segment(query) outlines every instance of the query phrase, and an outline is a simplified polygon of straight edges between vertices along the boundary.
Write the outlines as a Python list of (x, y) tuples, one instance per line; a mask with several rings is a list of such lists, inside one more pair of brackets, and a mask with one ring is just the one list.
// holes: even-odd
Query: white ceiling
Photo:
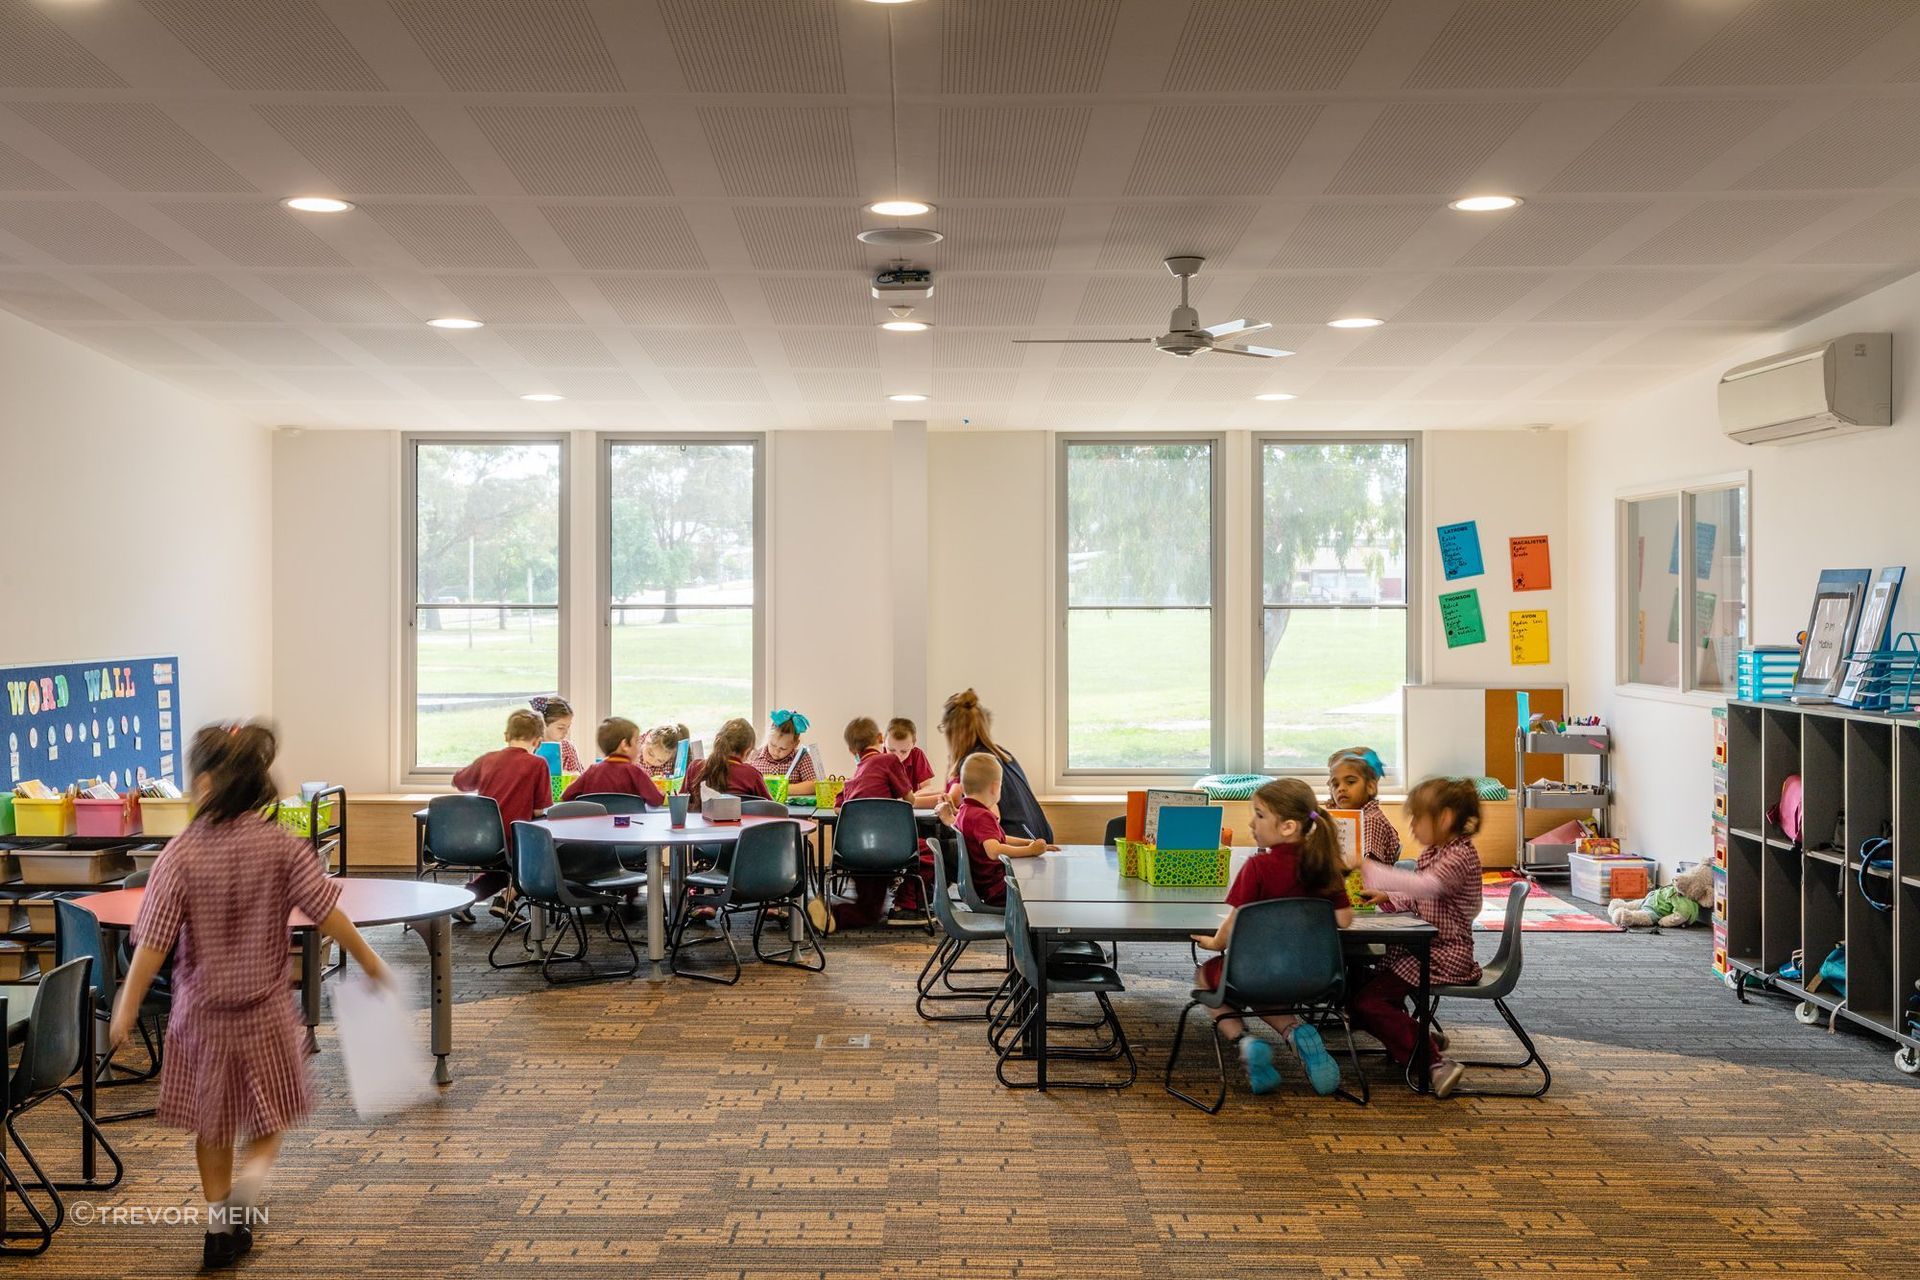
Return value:
[[(1912, 0), (926, 0), (887, 6), (857, 0), (0, 0), (0, 305), (269, 424), (426, 428), (860, 428), (907, 416), (978, 427), (1461, 426), (1564, 422), (1920, 267), (1920, 4)], [(917, 259), (938, 273), (929, 335), (881, 334), (864, 278), (888, 257), (855, 241), (865, 201), (897, 193), (932, 199), (945, 242)], [(1011, 337), (1157, 334), (1177, 291), (1158, 261), (1172, 252), (1207, 256), (1196, 299), (1206, 321), (1251, 315), (1297, 357), (1265, 363), (1111, 347), (1014, 347)], [(1482, 189), (1526, 196), (1516, 212), (1463, 216), (1444, 201)], [(292, 215), (275, 201), (316, 191), (357, 201), (345, 216)], [(421, 322), (454, 311), (486, 319), (486, 330), (444, 336)], [(1321, 322), (1354, 312), (1387, 318), (1384, 330), (1335, 332)], [(929, 392), (927, 406), (888, 405), (892, 391)], [(1294, 391), (1297, 402), (1254, 404), (1258, 391)], [(526, 391), (563, 392), (562, 404), (521, 403)]]

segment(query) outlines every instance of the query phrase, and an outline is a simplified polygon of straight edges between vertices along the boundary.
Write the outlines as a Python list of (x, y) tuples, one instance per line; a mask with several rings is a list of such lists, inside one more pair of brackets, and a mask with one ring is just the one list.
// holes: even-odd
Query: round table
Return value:
[[(796, 817), (746, 816), (736, 822), (712, 822), (701, 813), (688, 813), (684, 827), (673, 827), (668, 810), (657, 810), (627, 816), (628, 825), (615, 826), (615, 814), (538, 821), (550, 830), (557, 842), (577, 842), (641, 848), (646, 851), (649, 887), (646, 904), (647, 951), (654, 977), (663, 977), (666, 954), (665, 894), (657, 887), (679, 882), (685, 849), (698, 846), (736, 843), (745, 828), (773, 823), (792, 824), (803, 836), (816, 830), (816, 822)], [(804, 925), (797, 917), (790, 921), (790, 936), (796, 943), (804, 941)]]
[[(448, 1066), (452, 1038), (450, 952), (452, 913), (472, 904), (475, 896), (463, 888), (429, 882), (349, 877), (334, 879), (341, 890), (337, 908), (357, 927), (402, 923), (423, 936), (430, 960), (431, 1048), (436, 1060), (434, 1080), (442, 1085), (451, 1082)], [(303, 948), (302, 995), (310, 1049), (315, 1048), (314, 1030), (320, 1019), (320, 936), (315, 923), (296, 908), (289, 913), (288, 928), (299, 937)], [(104, 931), (130, 931), (137, 918), (144, 887), (103, 892), (74, 899), (74, 904), (93, 912)], [(116, 975), (106, 974), (106, 989), (111, 997)], [(104, 948), (110, 965), (118, 949), (111, 945)]]

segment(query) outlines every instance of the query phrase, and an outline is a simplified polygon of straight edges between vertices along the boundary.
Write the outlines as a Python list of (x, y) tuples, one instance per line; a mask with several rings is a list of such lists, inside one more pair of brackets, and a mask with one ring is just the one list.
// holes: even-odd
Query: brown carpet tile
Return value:
[[(977, 1025), (921, 1023), (912, 1013), (910, 982), (930, 944), (903, 931), (833, 938), (825, 975), (750, 967), (739, 987), (630, 981), (548, 990), (532, 972), (492, 973), (483, 963), (492, 923), (457, 932), (455, 1081), (437, 1105), (377, 1127), (355, 1119), (327, 1027), (314, 1065), (323, 1105), (286, 1147), (249, 1275), (443, 1277), (519, 1274), (725, 1278), (944, 1276), (1117, 1280), (1247, 1276), (1386, 1277), (1709, 1275), (1807, 1277), (1912, 1275), (1920, 1218), (1920, 1092), (1893, 1071), (1881, 1041), (1796, 1027), (1780, 1005), (1741, 1008), (1704, 973), (1706, 933), (1528, 938), (1530, 973), (1515, 1006), (1541, 1032), (1557, 1081), (1544, 1101), (1415, 1098), (1381, 1071), (1368, 1109), (1306, 1094), (1295, 1069), (1281, 1095), (1257, 1099), (1238, 1086), (1218, 1118), (1187, 1109), (1161, 1092), (1159, 1074), (1186, 983), (1184, 949), (1128, 947), (1120, 1008), (1141, 1055), (1142, 1081), (1123, 1094), (1013, 1093), (998, 1087)], [(198, 1227), (69, 1225), (42, 1259), (10, 1262), (17, 1274), (91, 1279), (187, 1275), (198, 1266)], [(199, 1204), (188, 1138), (136, 1121), (110, 1129), (130, 1168), (118, 1191), (73, 1200), (154, 1208)], [(422, 981), (425, 955), (415, 940), (382, 928), (376, 944)], [(1457, 1026), (1469, 1048), (1504, 1049), (1490, 1027), (1463, 1014)], [(68, 1137), (50, 1112), (27, 1127), (45, 1152)], [(148, 1093), (136, 1087), (106, 1094), (108, 1108), (131, 1106)]]

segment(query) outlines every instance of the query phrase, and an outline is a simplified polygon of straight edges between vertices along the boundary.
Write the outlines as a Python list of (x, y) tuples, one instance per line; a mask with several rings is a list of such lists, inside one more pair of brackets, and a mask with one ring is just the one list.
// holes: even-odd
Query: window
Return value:
[(410, 613), (404, 671), (415, 710), (406, 730), (405, 756), (411, 772), (434, 773), (457, 768), (499, 745), (507, 712), (537, 694), (557, 692), (563, 684), (564, 621), (561, 610), (563, 567), (564, 444), (557, 440), (455, 441), (411, 438), (407, 460)]
[(1063, 441), (1060, 484), (1064, 539), (1059, 593), (1065, 605), (1059, 676), (1066, 771), (1205, 772), (1215, 767), (1220, 751), (1219, 630), (1214, 604), (1218, 514), (1213, 492), (1217, 442), (1209, 438), (1150, 441)]
[(1747, 558), (1748, 496), (1744, 477), (1623, 498), (1619, 504), (1621, 587), (1619, 625), (1621, 682), (1691, 692), (1725, 692), (1733, 687), (1737, 652), (1750, 643)]
[(1399, 772), (1401, 689), (1412, 675), (1414, 654), (1408, 530), (1412, 442), (1406, 439), (1305, 440), (1290, 437), (1259, 442), (1258, 487), (1261, 526), (1256, 571), (1260, 574), (1261, 640), (1254, 686), (1258, 691), (1261, 767), (1270, 771), (1321, 773), (1330, 754), (1346, 746), (1374, 747), (1391, 775)]
[(682, 441), (608, 440), (605, 467), (607, 549), (603, 669), (611, 713), (632, 718), (643, 724), (685, 723), (697, 738), (708, 739), (728, 717), (756, 718), (758, 657), (760, 482), (757, 440)]

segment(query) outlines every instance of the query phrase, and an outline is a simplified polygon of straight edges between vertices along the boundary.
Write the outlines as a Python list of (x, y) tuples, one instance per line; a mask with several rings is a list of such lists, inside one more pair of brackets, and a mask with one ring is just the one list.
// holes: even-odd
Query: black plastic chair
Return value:
[[(1125, 1060), (1129, 1069), (1125, 1080), (1092, 1080), (1049, 1076), (1048, 1084), (1071, 1088), (1114, 1089), (1129, 1087), (1137, 1080), (1138, 1066), (1109, 997), (1126, 989), (1113, 967), (1050, 953), (1043, 968), (1029, 928), (1027, 914), (1016, 881), (1008, 875), (1005, 934), (1016, 972), (1017, 988), (999, 1024), (990, 1024), (989, 1038), (998, 1053), (996, 1076), (1008, 1088), (1038, 1088), (1038, 1079), (1020, 1082), (1007, 1076), (1008, 1063), (1015, 1060), (1068, 1059), (1103, 1061)], [(1043, 1028), (1039, 1023), (1041, 1005), (1037, 996), (1043, 983), (1048, 997), (1070, 994), (1093, 994), (1102, 1016), (1091, 1022), (1063, 1022), (1049, 1018)], [(1056, 1029), (1106, 1030), (1106, 1041), (1092, 1046), (1057, 1046), (1048, 1042), (1047, 1032)]]
[(1457, 1059), (1464, 1067), (1503, 1070), (1523, 1070), (1537, 1065), (1542, 1077), (1538, 1088), (1525, 1093), (1456, 1088), (1453, 1096), (1499, 1096), (1542, 1097), (1551, 1089), (1551, 1072), (1535, 1045), (1506, 1003), (1521, 976), (1524, 905), (1531, 887), (1528, 881), (1518, 880), (1510, 888), (1501, 938), (1495, 957), (1483, 967), (1480, 979), (1475, 984), (1434, 986), (1431, 992), (1436, 1013), (1441, 998), (1490, 1001), (1527, 1053), (1527, 1057), (1518, 1062)]
[(1124, 837), (1126, 832), (1127, 819), (1125, 815), (1121, 815), (1108, 820), (1104, 834), (1104, 843), (1107, 848), (1116, 848), (1118, 840)]
[[(729, 929), (734, 911), (753, 910), (752, 946), (755, 958), (764, 963), (821, 972), (827, 963), (816, 932), (805, 911), (806, 870), (797, 823), (766, 822), (744, 827), (734, 848), (728, 869), (720, 882), (688, 876), (688, 893), (679, 904), (670, 941), (670, 965), (674, 974), (730, 985), (738, 982), (743, 969)], [(799, 960), (801, 944), (792, 944), (784, 954), (768, 955), (761, 946), (769, 907), (785, 907), (790, 919), (797, 913), (818, 964)], [(731, 975), (725, 977), (680, 966), (683, 955), (695, 947), (724, 943), (731, 963)], [(715, 934), (688, 942), (684, 936), (695, 911), (706, 907), (715, 911)]]
[[(593, 793), (577, 797), (578, 801), (598, 804), (608, 814), (638, 814), (648, 812), (650, 808), (641, 797), (626, 793)], [(553, 816), (550, 809), (546, 816)]]
[[(923, 905), (930, 900), (930, 888), (919, 867), (919, 833), (911, 802), (868, 797), (845, 802), (839, 806), (835, 823), (831, 870), (838, 876), (883, 879), (889, 884), (910, 877), (918, 883)], [(934, 918), (930, 912), (927, 917), (928, 932), (933, 932)]]
[(1365, 1106), (1371, 1091), (1359, 1061), (1346, 1008), (1346, 966), (1332, 903), (1323, 898), (1282, 898), (1250, 903), (1237, 909), (1217, 989), (1195, 989), (1178, 1022), (1163, 1082), (1168, 1093), (1212, 1115), (1219, 1111), (1227, 1094), (1226, 1065), (1217, 1021), (1209, 1020), (1219, 1078), (1219, 1092), (1210, 1104), (1174, 1088), (1173, 1077), (1190, 1017), (1196, 1009), (1233, 1008), (1245, 1018), (1284, 1014), (1339, 1022), (1345, 1033), (1346, 1049), (1361, 1091), (1357, 1095), (1341, 1087), (1334, 1095)]
[[(64, 964), (83, 958), (90, 961), (88, 988), (96, 1022), (96, 1046), (105, 1044), (103, 1029), (111, 1020), (113, 1003), (101, 987), (100, 978), (105, 970), (105, 945), (97, 916), (67, 900), (56, 900), (56, 964)], [(153, 1081), (159, 1075), (164, 1049), (164, 1020), (171, 1012), (171, 991), (164, 978), (157, 975), (141, 1004), (135, 1025), (148, 1059), (148, 1066), (138, 1071), (116, 1065), (110, 1051), (96, 1053), (95, 1076), (96, 1088), (110, 1088)], [(102, 1124), (153, 1116), (153, 1108), (96, 1117)]]
[(440, 871), (449, 870), (472, 875), (480, 871), (509, 869), (500, 811), (494, 799), (474, 794), (434, 796), (429, 802), (425, 836), (422, 848), (422, 865), (417, 877), (438, 879)]
[(790, 816), (788, 805), (768, 799), (762, 799), (757, 798), (743, 798), (741, 802), (741, 813), (743, 817), (751, 816), (785, 818)]
[[(120, 1185), (125, 1167), (100, 1126), (65, 1085), (67, 1080), (90, 1065), (86, 1061), (87, 1028), (94, 1015), (90, 979), (92, 960), (85, 956), (59, 965), (42, 977), (18, 1066), (12, 1074), (5, 1128), (33, 1175), (25, 1182), (8, 1166), (6, 1180), (36, 1224), (28, 1234), (40, 1242), (24, 1251), (8, 1247), (4, 1252), (37, 1254), (45, 1250), (67, 1215), (60, 1190), (106, 1191)], [(17, 1129), (18, 1118), (57, 1096), (66, 1102), (81, 1122), (83, 1143), (91, 1139), (105, 1152), (115, 1171), (108, 1182), (51, 1180)], [(53, 1215), (51, 1222), (27, 1194), (29, 1185), (46, 1196)]]
[[(551, 911), (559, 923), (559, 932), (550, 939), (553, 948), (537, 960), (548, 983), (560, 984), (634, 975), (640, 967), (639, 955), (619, 916), (620, 891), (577, 882), (563, 874), (559, 854), (550, 829), (532, 823), (516, 822), (514, 828), (518, 886), (529, 908)], [(586, 958), (589, 948), (588, 910), (603, 907), (607, 936), (627, 949), (630, 963), (623, 969), (596, 969)], [(565, 976), (555, 976), (554, 965), (582, 965), (584, 972)], [(570, 936), (577, 941), (577, 950), (563, 954), (560, 943)], [(515, 967), (519, 964), (497, 964), (500, 968)]]
[[(954, 901), (947, 878), (945, 856), (934, 857), (934, 890), (931, 900), (942, 934), (916, 981), (916, 1013), (927, 1021), (984, 1021), (989, 1017), (985, 1004), (993, 1003), (1007, 988), (1014, 972), (1006, 965), (961, 969), (956, 964), (973, 942), (1001, 942), (1005, 936), (1004, 916), (998, 912), (976, 912)], [(928, 1003), (985, 1002), (978, 1011), (966, 1013), (929, 1013)], [(956, 986), (953, 981), (955, 975), (997, 975), (1001, 980), (992, 987)], [(964, 867), (966, 862), (963, 837), (950, 829), (945, 835), (961, 847), (957, 866)]]

